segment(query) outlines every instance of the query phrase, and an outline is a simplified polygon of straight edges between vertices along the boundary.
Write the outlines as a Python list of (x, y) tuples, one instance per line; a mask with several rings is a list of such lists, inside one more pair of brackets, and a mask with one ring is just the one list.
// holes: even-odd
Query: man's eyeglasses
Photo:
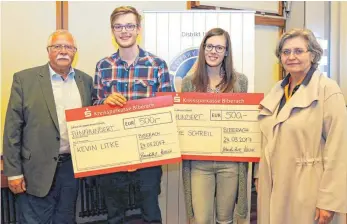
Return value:
[(120, 32), (123, 30), (123, 29), (124, 27), (126, 31), (132, 31), (138, 26), (135, 24), (128, 24), (124, 25), (118, 24), (116, 24), (111, 27), (115, 30), (113, 31)]
[(64, 47), (66, 51), (73, 52), (77, 51), (77, 48), (71, 45), (67, 45), (57, 44), (55, 45), (51, 45), (47, 47), (51, 48), (53, 51), (58, 52), (59, 52), (63, 50)]
[(215, 45), (209, 44), (205, 44), (204, 47), (206, 51), (212, 51), (214, 47), (215, 48), (216, 52), (221, 53), (223, 53), (225, 51), (226, 47), (219, 45), (213, 46)]
[(289, 49), (282, 50), (281, 55), (283, 57), (289, 57), (292, 53), (296, 56), (300, 56), (305, 53), (308, 52), (309, 52), (309, 50), (305, 50), (301, 48), (294, 48), (293, 50)]

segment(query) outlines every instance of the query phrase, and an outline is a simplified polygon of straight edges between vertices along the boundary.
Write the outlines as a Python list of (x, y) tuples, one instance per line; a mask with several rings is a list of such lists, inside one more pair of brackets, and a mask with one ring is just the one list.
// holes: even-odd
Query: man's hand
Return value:
[(8, 180), (8, 185), (11, 191), (15, 194), (17, 194), (22, 193), (26, 191), (26, 186), (25, 182), (24, 177), (23, 177), (16, 179), (12, 180)]
[(114, 92), (114, 93), (111, 94), (105, 99), (104, 104), (106, 104), (114, 106), (118, 105), (119, 106), (123, 107), (126, 103), (127, 100), (126, 99), (122, 94)]
[(332, 221), (334, 214), (334, 212), (333, 211), (329, 211), (317, 208), (316, 207), (316, 211), (315, 220), (318, 220), (318, 224), (328, 224)]

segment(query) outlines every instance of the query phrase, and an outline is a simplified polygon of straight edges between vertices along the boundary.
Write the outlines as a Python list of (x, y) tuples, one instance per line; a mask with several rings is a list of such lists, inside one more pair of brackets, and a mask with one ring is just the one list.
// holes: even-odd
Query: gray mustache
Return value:
[(66, 59), (70, 60), (70, 57), (66, 55), (59, 55), (58, 54), (57, 59)]

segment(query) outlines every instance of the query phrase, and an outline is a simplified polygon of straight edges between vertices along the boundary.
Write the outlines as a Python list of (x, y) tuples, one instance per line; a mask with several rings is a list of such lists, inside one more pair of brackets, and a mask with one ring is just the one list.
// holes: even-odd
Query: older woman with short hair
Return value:
[(283, 34), (277, 46), (276, 54), (287, 74), (285, 78), (277, 83), (261, 103), (259, 116), (260, 128), (263, 135), (263, 141), (261, 159), (256, 173), (258, 189), (258, 224), (305, 224), (314, 223), (325, 224), (330, 223), (336, 213), (347, 213), (347, 115), (344, 97), (336, 82), (326, 77), (316, 68), (323, 52), (313, 33), (306, 29), (295, 29)]

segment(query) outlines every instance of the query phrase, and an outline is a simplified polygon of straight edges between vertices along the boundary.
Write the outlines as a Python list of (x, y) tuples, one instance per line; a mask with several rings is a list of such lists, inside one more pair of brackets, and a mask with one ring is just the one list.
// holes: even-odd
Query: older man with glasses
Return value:
[(84, 72), (72, 68), (72, 63), (77, 50), (73, 36), (67, 30), (58, 30), (49, 36), (47, 48), (49, 62), (45, 65), (27, 69), (14, 74), (11, 95), (9, 100), (5, 123), (3, 148), (4, 152), (4, 172), (8, 179), (10, 190), (16, 195), (20, 216), (20, 224), (50, 223), (54, 224), (69, 223), (75, 223), (75, 207), (78, 189), (78, 181), (74, 178), (64, 110), (91, 105), (93, 84), (92, 78)]

